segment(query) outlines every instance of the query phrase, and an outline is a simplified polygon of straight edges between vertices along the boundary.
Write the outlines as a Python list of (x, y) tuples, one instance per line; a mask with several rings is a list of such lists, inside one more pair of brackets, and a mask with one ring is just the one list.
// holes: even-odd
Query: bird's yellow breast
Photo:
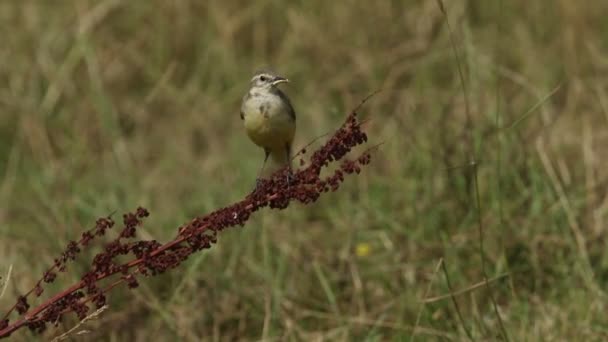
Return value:
[(246, 131), (251, 140), (257, 145), (272, 150), (279, 149), (284, 150), (286, 144), (291, 144), (295, 131), (295, 121), (289, 114), (287, 110), (279, 100), (272, 97), (258, 96), (260, 99), (251, 98), (243, 104), (243, 118)]

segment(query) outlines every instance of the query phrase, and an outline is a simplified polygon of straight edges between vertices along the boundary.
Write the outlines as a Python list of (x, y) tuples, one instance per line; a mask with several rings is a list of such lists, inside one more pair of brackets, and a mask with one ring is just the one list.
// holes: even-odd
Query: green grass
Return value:
[[(603, 147), (608, 143), (608, 82), (604, 76), (608, 51), (607, 5), (603, 2), (453, 1), (446, 4), (452, 30), (453, 45), (444, 18), (435, 1), (235, 1), (51, 1), (5, 1), (0, 4), (0, 25), (4, 43), (0, 58), (0, 275), (14, 266), (0, 308), (9, 308), (17, 294), (29, 289), (69, 241), (94, 224), (96, 217), (129, 211), (141, 204), (152, 212), (140, 236), (163, 241), (173, 236), (177, 227), (192, 218), (243, 198), (251, 189), (263, 155), (245, 136), (238, 114), (241, 99), (253, 71), (266, 64), (293, 80), (287, 89), (298, 114), (297, 147), (339, 126), (345, 114), (373, 90), (384, 89), (361, 109), (372, 143), (385, 142), (364, 171), (312, 206), (293, 205), (285, 211), (260, 211), (245, 228), (223, 231), (218, 244), (165, 275), (142, 281), (139, 290), (118, 289), (110, 295), (109, 309), (87, 326), (96, 340), (188, 340), (469, 340), (501, 339), (500, 320), (511, 341), (605, 340), (608, 336), (605, 314), (608, 274), (605, 223), (608, 218)], [(75, 282), (95, 251), (88, 252), (49, 288), (47, 294)], [(470, 107), (469, 126), (453, 48), (458, 49)], [(478, 217), (483, 228), (485, 269), (489, 284), (485, 287), (479, 244)], [(12, 336), (16, 341), (38, 339), (25, 330)], [(74, 326), (74, 320), (67, 320), (51, 337)], [(424, 303), (423, 299), (452, 293), (459, 294)], [(357, 247), (369, 247), (369, 254), (357, 255)], [(475, 198), (475, 177), (478, 183), (480, 211)], [(469, 164), (474, 154), (477, 172)]]

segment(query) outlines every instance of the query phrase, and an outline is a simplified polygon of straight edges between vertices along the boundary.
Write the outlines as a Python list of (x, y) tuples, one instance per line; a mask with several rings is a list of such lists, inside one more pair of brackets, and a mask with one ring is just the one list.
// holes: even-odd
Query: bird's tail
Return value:
[(287, 165), (291, 166), (291, 146), (287, 146), (283, 148), (276, 149), (270, 150), (269, 165), (267, 165), (271, 168), (273, 172)]

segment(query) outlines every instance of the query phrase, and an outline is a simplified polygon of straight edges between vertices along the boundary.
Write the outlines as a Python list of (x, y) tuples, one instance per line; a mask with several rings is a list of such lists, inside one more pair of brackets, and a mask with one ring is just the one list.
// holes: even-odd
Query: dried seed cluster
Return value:
[[(312, 154), (309, 165), (294, 172), (286, 168), (277, 172), (269, 179), (260, 181), (256, 189), (243, 200), (202, 217), (198, 217), (178, 229), (178, 234), (172, 241), (162, 244), (154, 240), (128, 240), (136, 237), (137, 229), (149, 215), (147, 209), (139, 208), (134, 212), (123, 215), (123, 226), (117, 237), (105, 245), (104, 249), (93, 258), (90, 269), (82, 276), (80, 281), (30, 310), (28, 298), (32, 293), (38, 298), (44, 292), (43, 283), (52, 283), (57, 277), (59, 272), (65, 272), (69, 262), (75, 259), (82, 250), (90, 246), (96, 238), (104, 235), (116, 225), (111, 217), (98, 219), (94, 228), (82, 233), (80, 241), (70, 241), (65, 250), (50, 269), (46, 271), (33, 289), (18, 298), (15, 304), (0, 321), (0, 338), (8, 336), (14, 331), (25, 326), (36, 332), (43, 332), (48, 324), (58, 324), (65, 313), (74, 312), (81, 321), (90, 310), (90, 305), (100, 308), (106, 304), (108, 292), (117, 285), (126, 284), (129, 289), (138, 287), (137, 275), (153, 276), (177, 267), (194, 252), (209, 248), (215, 243), (219, 232), (227, 227), (243, 226), (253, 213), (265, 207), (284, 210), (293, 199), (305, 204), (314, 203), (322, 193), (337, 190), (347, 175), (360, 172), (361, 166), (369, 163), (371, 156), (368, 149), (355, 160), (344, 158), (353, 148), (367, 142), (367, 136), (361, 129), (361, 125), (354, 112), (349, 115), (344, 123), (326, 143)], [(322, 177), (321, 172), (323, 168), (338, 160), (341, 164), (330, 175)], [(22, 317), (10, 324), (9, 315), (15, 311)], [(129, 262), (119, 261), (121, 256), (128, 256)]]

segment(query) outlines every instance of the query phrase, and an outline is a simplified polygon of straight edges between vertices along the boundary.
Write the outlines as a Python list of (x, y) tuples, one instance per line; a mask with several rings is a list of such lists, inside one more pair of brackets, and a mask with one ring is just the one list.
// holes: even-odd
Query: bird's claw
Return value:
[(256, 178), (254, 192), (258, 191), (264, 185), (265, 181), (263, 178)]
[(293, 172), (291, 169), (289, 169), (286, 175), (286, 180), (288, 188), (289, 187), (294, 183), (295, 179)]

